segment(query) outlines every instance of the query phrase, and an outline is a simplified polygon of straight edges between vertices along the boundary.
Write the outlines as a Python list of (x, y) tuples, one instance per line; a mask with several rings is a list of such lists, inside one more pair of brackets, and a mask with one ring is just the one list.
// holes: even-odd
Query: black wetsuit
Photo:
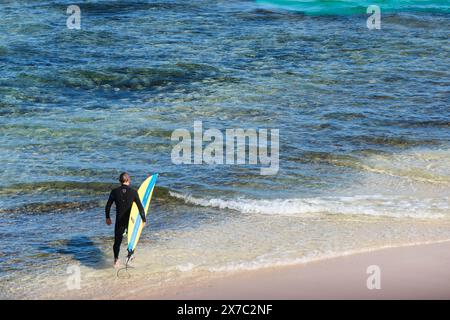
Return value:
[(115, 235), (115, 239), (113, 247), (114, 254), (114, 258), (117, 259), (119, 255), (120, 247), (125, 230), (127, 229), (131, 210), (133, 202), (137, 204), (142, 221), (146, 222), (144, 210), (137, 191), (133, 189), (126, 185), (121, 185), (121, 186), (112, 190), (106, 205), (105, 210), (106, 218), (109, 219), (110, 217), (110, 210), (113, 202), (115, 203), (116, 209)]

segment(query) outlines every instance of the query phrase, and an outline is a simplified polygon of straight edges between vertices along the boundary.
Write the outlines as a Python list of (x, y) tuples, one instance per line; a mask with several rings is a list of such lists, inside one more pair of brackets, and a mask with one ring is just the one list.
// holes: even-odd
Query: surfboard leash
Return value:
[(128, 251), (127, 259), (126, 260), (125, 267), (120, 268), (117, 272), (116, 275), (119, 279), (120, 278), (119, 275), (120, 271), (125, 270), (125, 273), (129, 276), (126, 278), (130, 278), (131, 276), (128, 272), (128, 268), (133, 268), (132, 266), (128, 266), (129, 261), (130, 261), (133, 254), (134, 254), (134, 250), (132, 251)]

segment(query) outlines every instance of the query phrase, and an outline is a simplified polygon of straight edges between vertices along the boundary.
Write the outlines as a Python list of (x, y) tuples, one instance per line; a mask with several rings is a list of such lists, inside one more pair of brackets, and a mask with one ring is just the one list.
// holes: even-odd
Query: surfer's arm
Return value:
[(112, 205), (114, 201), (114, 194), (112, 190), (109, 197), (109, 198), (105, 207), (105, 213), (106, 219), (110, 219), (110, 210)]
[(145, 223), (146, 221), (145, 212), (142, 204), (139, 197), (137, 191), (134, 199), (134, 203), (135, 202), (139, 210), (140, 215), (143, 222)]

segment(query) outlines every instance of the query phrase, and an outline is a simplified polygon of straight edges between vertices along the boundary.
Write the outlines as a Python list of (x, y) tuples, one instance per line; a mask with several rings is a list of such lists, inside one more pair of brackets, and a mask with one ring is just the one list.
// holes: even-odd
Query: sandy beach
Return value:
[[(282, 267), (248, 272), (244, 272), (205, 282), (194, 287), (180, 286), (158, 295), (152, 295), (140, 294), (132, 298), (139, 299), (450, 299), (450, 242), (439, 243), (383, 249), (370, 252), (329, 259), (296, 266)], [(380, 267), (380, 279), (381, 289), (368, 290), (367, 285), (367, 278), (371, 275), (366, 273), (369, 265), (376, 265)]]

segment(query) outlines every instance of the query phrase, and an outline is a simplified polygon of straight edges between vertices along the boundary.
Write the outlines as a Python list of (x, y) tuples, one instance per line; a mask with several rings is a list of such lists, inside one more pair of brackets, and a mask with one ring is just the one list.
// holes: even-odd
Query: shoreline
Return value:
[[(262, 269), (229, 273), (203, 280), (195, 284), (181, 284), (168, 287), (158, 293), (153, 290), (139, 290), (128, 299), (167, 299), (171, 300), (188, 299), (226, 299), (364, 299), (450, 299), (450, 240), (443, 240), (437, 242), (417, 244), (408, 244), (392, 247), (388, 247), (322, 259), (294, 265), (270, 267)], [(367, 286), (368, 277), (373, 277), (374, 273), (368, 274), (368, 266), (378, 266), (380, 273), (380, 289), (369, 290)]]
[[(183, 273), (175, 279), (161, 279), (157, 281), (143, 276), (124, 281), (115, 278), (116, 270), (111, 268), (111, 275), (115, 280), (100, 286), (82, 286), (81, 290), (48, 291), (44, 288), (35, 293), (34, 297), (24, 296), (19, 299), (110, 300), (229, 300), (248, 300), (257, 299), (261, 300), (296, 299), (450, 299), (450, 239), (404, 244), (343, 252), (335, 256), (321, 257), (296, 264), (276, 265), (249, 270)], [(368, 290), (367, 286), (368, 266), (379, 265), (381, 289)], [(15, 299), (11, 296), (5, 299)]]

